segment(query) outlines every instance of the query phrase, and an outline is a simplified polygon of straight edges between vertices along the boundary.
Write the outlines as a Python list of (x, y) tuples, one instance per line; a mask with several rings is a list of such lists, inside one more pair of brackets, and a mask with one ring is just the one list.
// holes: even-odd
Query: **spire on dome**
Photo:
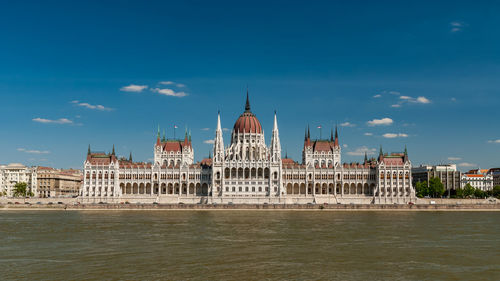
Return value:
[(246, 102), (245, 107), (245, 112), (251, 112), (251, 109), (249, 100), (249, 96), (248, 87), (247, 90)]

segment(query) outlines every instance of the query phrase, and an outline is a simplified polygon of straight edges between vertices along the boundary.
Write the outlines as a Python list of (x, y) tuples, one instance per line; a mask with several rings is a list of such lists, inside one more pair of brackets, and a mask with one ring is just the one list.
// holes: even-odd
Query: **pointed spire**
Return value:
[(407, 150), (407, 146), (405, 145), (404, 155), (407, 156), (408, 154)]
[(88, 146), (88, 151), (87, 155), (90, 155), (91, 153), (90, 143)]
[(338, 131), (337, 125), (336, 124), (335, 131), (335, 135), (334, 144), (337, 148), (339, 146)]
[(112, 153), (110, 154), (115, 155), (115, 147), (113, 143)]
[(310, 130), (309, 125), (308, 123), (307, 130), (307, 138), (310, 139)]
[(367, 152), (365, 151), (364, 159), (364, 163), (367, 163), (368, 159), (367, 156)]
[(307, 138), (307, 126), (305, 129), (305, 134), (304, 139), (306, 142)]
[(383, 152), (382, 145), (380, 145), (380, 147), (379, 156), (383, 156)]
[(129, 159), (130, 162), (134, 161), (132, 159), (132, 152), (130, 152)]
[(251, 109), (249, 100), (249, 96), (248, 87), (247, 90), (246, 101), (245, 108), (245, 112), (251, 112)]
[(218, 111), (218, 115), (217, 128), (216, 130), (219, 131), (217, 130), (221, 130), (221, 126), (220, 115), (220, 111)]
[(190, 144), (191, 142), (191, 130), (189, 130), (189, 140), (188, 138)]
[(157, 138), (160, 138), (160, 125), (158, 125)]
[(165, 142), (166, 140), (166, 132), (164, 128), (163, 133), (162, 141)]
[(331, 133), (330, 140), (332, 143), (334, 140), (333, 133), (333, 129), (331, 129)]
[(276, 111), (275, 109), (274, 114), (274, 120), (273, 131), (276, 130), (278, 130), (277, 118)]

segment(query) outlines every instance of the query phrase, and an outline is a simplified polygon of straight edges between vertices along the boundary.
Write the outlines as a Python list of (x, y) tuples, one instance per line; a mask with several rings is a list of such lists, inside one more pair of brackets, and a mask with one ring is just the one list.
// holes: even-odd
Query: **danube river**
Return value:
[(460, 212), (292, 211), (51, 211), (33, 210), (29, 211), (0, 211), (0, 275), (2, 280), (100, 280), (105, 279), (150, 280), (353, 280), (500, 280), (500, 212)]

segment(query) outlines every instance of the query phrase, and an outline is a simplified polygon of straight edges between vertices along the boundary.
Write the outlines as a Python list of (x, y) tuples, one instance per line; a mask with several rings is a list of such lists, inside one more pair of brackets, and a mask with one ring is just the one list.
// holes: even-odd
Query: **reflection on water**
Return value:
[(307, 280), (385, 280), (389, 279), (408, 280), (500, 280), (500, 212), (374, 212), (270, 211), (0, 211), (0, 275), (3, 280), (48, 280), (75, 279), (84, 280), (121, 279), (148, 280), (154, 279), (203, 280), (280, 280), (284, 279)]

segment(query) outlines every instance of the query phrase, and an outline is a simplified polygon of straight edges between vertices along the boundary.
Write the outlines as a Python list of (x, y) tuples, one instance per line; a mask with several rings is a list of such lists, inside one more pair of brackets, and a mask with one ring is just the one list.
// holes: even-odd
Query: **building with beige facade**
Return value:
[(37, 183), (38, 197), (44, 198), (57, 197), (72, 197), (77, 196), (82, 183), (83, 177), (81, 170), (66, 169), (56, 169), (49, 167), (37, 167)]

